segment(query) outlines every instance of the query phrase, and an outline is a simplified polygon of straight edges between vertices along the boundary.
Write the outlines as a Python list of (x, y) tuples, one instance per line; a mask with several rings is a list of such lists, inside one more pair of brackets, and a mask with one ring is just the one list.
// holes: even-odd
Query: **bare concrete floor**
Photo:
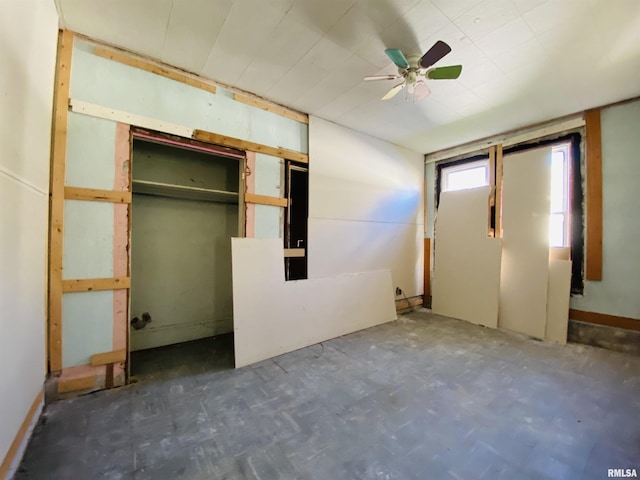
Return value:
[(195, 373), (152, 381), (51, 404), (38, 425), (16, 479), (317, 479), (605, 479), (609, 468), (636, 468), (640, 475), (640, 358), (582, 345), (557, 346), (421, 312), (406, 315), (401, 320), (316, 345), (244, 369)]

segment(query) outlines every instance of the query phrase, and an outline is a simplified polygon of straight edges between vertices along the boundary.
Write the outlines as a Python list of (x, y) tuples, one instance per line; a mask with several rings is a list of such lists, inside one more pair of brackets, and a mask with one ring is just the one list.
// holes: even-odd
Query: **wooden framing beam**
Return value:
[(248, 141), (225, 136), (201, 130), (194, 130), (193, 135), (194, 139), (210, 143), (217, 144), (234, 148), (241, 150), (254, 152), (303, 163), (308, 163), (308, 155), (303, 153), (281, 148), (272, 147)]
[(267, 205), (281, 207), (288, 207), (288, 200), (285, 198), (276, 197), (261, 195), (250, 193), (245, 193), (244, 197), (245, 203), (257, 204), (262, 205)]
[(415, 296), (417, 297), (412, 297), (404, 299), (400, 299), (395, 301), (395, 305), (396, 311), (404, 310), (410, 308), (423, 305), (423, 296)]
[(48, 337), (49, 371), (58, 371), (62, 369), (62, 346), (61, 342), (62, 334), (62, 264), (63, 242), (64, 200), (65, 168), (67, 144), (67, 127), (68, 107), (72, 54), (74, 37), (72, 32), (64, 30), (60, 33), (57, 64), (53, 121), (53, 142), (52, 140), (50, 220), (49, 259), (49, 296)]
[(502, 238), (502, 194), (503, 172), (503, 148), (502, 144), (495, 145), (495, 165), (496, 163), (495, 172), (495, 223), (494, 238)]
[(585, 111), (586, 137), (586, 256), (585, 263), (586, 269), (585, 276), (586, 280), (597, 281), (602, 280), (602, 244), (603, 240), (602, 173), (601, 123), (600, 109), (595, 109)]
[(570, 309), (569, 312), (569, 319), (576, 320), (588, 323), (601, 325), (629, 330), (640, 331), (640, 319), (631, 318), (592, 312)]
[(424, 296), (423, 300), (426, 305), (431, 296), (431, 238), (428, 237), (424, 239), (424, 274), (423, 278)]
[(65, 187), (64, 190), (65, 199), (70, 200), (100, 201), (104, 202), (121, 203), (125, 203), (130, 204), (132, 201), (132, 193), (130, 192), (105, 190), (88, 188), (72, 187)]
[(40, 405), (43, 401), (43, 393), (41, 390), (36, 396), (28, 412), (21, 425), (0, 465), (0, 479), (8, 479), (7, 476), (10, 468), (14, 461), (20, 447), (23, 443), (26, 434), (34, 419), (34, 417)]
[(63, 293), (81, 292), (107, 290), (126, 289), (130, 288), (130, 277), (119, 277), (115, 278), (105, 278), (83, 279), (62, 280), (62, 289)]
[(108, 48), (101, 46), (95, 46), (94, 51), (95, 55), (104, 58), (135, 68), (139, 69), (183, 83), (192, 87), (198, 88), (216, 94), (216, 86), (210, 83), (200, 80), (169, 66), (139, 58), (119, 50)]
[(301, 258), (305, 257), (306, 253), (306, 252), (305, 248), (285, 248), (284, 251), (284, 257), (287, 258)]
[(57, 389), (58, 393), (66, 393), (76, 391), (84, 390), (96, 387), (97, 375), (91, 375), (91, 376), (69, 379), (59, 379), (58, 382)]
[(302, 123), (308, 124), (309, 122), (308, 115), (296, 112), (285, 107), (262, 100), (237, 93), (234, 93), (233, 98), (235, 100), (248, 105), (265, 110), (279, 115)]
[(126, 361), (127, 353), (127, 349), (122, 349), (120, 350), (116, 350), (114, 351), (95, 354), (91, 356), (91, 366), (99, 366), (112, 364)]

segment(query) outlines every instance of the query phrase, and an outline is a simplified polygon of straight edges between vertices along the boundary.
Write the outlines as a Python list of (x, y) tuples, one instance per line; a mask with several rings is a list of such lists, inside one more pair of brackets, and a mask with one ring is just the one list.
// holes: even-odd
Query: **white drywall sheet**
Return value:
[(545, 340), (566, 345), (567, 337), (569, 307), (571, 280), (571, 270), (572, 262), (568, 260), (560, 260), (550, 259), (549, 264), (548, 295), (547, 304), (547, 318)]
[(550, 170), (551, 147), (545, 147), (504, 156), (503, 164), (503, 200), (502, 209), (503, 245), (499, 315), (499, 327), (526, 334), (541, 339), (545, 338), (549, 268), (549, 220)]
[(480, 188), (441, 193), (436, 224), (434, 277), (432, 295), (432, 308), (434, 313), (460, 319), (493, 328), (497, 328), (500, 284), (501, 250), (501, 240), (487, 237), (489, 217), (489, 204), (490, 186)]
[(396, 317), (390, 271), (382, 270), (287, 282), (284, 278), (283, 247), (281, 239), (232, 238), (232, 249), (234, 333), (236, 367), (241, 367), (335, 337), (394, 320)]
[(424, 164), (422, 155), (312, 116), (309, 125), (309, 149), (310, 153), (308, 267), (309, 279), (342, 273), (387, 269), (392, 271), (394, 286), (400, 287), (408, 297), (423, 294), (424, 180)]
[(54, 2), (35, 0), (0, 1), (0, 91), (2, 95), (0, 114), (0, 361), (3, 367), (0, 371), (0, 463), (4, 459), (35, 399), (42, 390), (46, 372), (45, 352), (46, 336), (46, 320), (45, 316), (47, 247), (48, 230), (50, 142), (55, 65), (58, 29), (58, 18)]

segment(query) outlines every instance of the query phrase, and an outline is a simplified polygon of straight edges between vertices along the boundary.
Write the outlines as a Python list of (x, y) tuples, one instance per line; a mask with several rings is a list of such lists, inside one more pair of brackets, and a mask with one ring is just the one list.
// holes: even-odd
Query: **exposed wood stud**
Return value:
[(71, 200), (99, 201), (117, 203), (131, 203), (132, 199), (132, 192), (115, 191), (87, 188), (71, 187), (65, 187), (64, 192), (66, 200)]
[(585, 260), (586, 269), (585, 280), (598, 281), (602, 280), (602, 252), (603, 230), (602, 203), (602, 161), (600, 109), (593, 109), (585, 112), (586, 134), (586, 262)]
[(285, 248), (284, 251), (284, 257), (287, 258), (301, 258), (305, 257), (305, 248)]
[(196, 88), (202, 89), (211, 93), (216, 93), (216, 86), (193, 77), (176, 69), (150, 61), (135, 57), (129, 54), (113, 49), (100, 46), (95, 46), (94, 51), (95, 55), (132, 67), (136, 68), (174, 80)]
[(92, 376), (69, 379), (59, 379), (57, 389), (58, 393), (64, 393), (82, 390), (90, 389), (95, 387), (96, 383), (97, 375), (90, 375)]
[(244, 197), (245, 203), (250, 203), (254, 204), (267, 205), (281, 207), (287, 207), (289, 201), (285, 198), (267, 196), (263, 195), (259, 195), (251, 193), (245, 193)]
[(67, 293), (93, 291), (107, 290), (126, 289), (130, 288), (130, 277), (119, 277), (115, 278), (105, 278), (83, 279), (62, 280), (63, 288), (63, 292)]
[(297, 162), (308, 163), (308, 155), (303, 153), (281, 148), (272, 147), (221, 135), (201, 130), (195, 130), (193, 134), (193, 138), (202, 141), (253, 152), (260, 153)]
[(624, 329), (631, 330), (640, 331), (640, 319), (636, 319), (628, 317), (623, 317), (586, 311), (571, 309), (569, 311), (569, 318), (575, 320), (581, 321), (589, 323)]
[(308, 124), (309, 122), (308, 115), (296, 112), (288, 108), (255, 98), (240, 94), (234, 92), (233, 99), (251, 106), (265, 110), (279, 115), (302, 123)]
[(112, 351), (91, 355), (91, 366), (98, 366), (105, 365), (122, 362), (126, 361), (126, 357), (127, 353), (126, 349)]
[(62, 271), (64, 203), (65, 164), (66, 163), (68, 106), (72, 55), (74, 36), (70, 31), (62, 31), (59, 37), (59, 44), (55, 91), (51, 171), (50, 228), (49, 255), (49, 299), (48, 335), (49, 371), (60, 371), (62, 367), (62, 334), (61, 330), (62, 316)]
[(495, 162), (496, 166), (495, 171), (495, 226), (494, 235), (497, 239), (502, 237), (502, 194), (503, 172), (503, 147), (501, 143), (495, 146)]
[(431, 238), (426, 237), (424, 241), (424, 300), (423, 298), (425, 304), (430, 304), (431, 290)]

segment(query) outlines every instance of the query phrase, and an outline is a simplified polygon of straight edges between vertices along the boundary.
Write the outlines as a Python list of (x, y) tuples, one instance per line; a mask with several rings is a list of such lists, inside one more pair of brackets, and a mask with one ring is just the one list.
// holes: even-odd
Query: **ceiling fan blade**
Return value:
[(392, 80), (397, 79), (402, 77), (398, 75), (379, 75), (377, 76), (368, 76), (364, 77), (363, 81), (389, 80)]
[(415, 100), (420, 100), (425, 98), (430, 95), (431, 91), (429, 87), (423, 82), (422, 81), (418, 81), (415, 86), (414, 91), (414, 96)]
[(405, 84), (401, 83), (391, 88), (382, 98), (382, 100), (387, 100), (392, 98), (403, 88)]
[(385, 50), (386, 55), (390, 58), (395, 65), (400, 68), (403, 69), (409, 68), (409, 63), (404, 55), (401, 50), (397, 49), (390, 49)]
[(445, 56), (451, 51), (451, 47), (443, 41), (438, 40), (422, 57), (420, 60), (420, 66), (423, 68), (428, 68), (433, 65)]
[(435, 68), (427, 72), (426, 75), (429, 79), (456, 79), (460, 76), (462, 69), (462, 65), (456, 65), (454, 66), (450, 66)]

